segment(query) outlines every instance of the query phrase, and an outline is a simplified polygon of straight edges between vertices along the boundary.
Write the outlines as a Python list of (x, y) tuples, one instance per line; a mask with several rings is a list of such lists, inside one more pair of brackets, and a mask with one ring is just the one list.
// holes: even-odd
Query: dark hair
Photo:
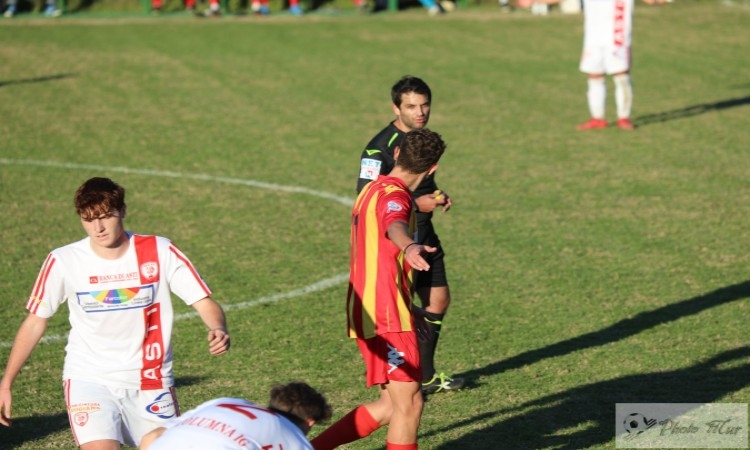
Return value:
[(83, 219), (91, 219), (111, 214), (117, 211), (122, 211), (125, 207), (125, 189), (109, 178), (95, 177), (88, 180), (78, 188), (75, 194), (74, 203), (77, 212)]
[(399, 154), (395, 164), (398, 165), (409, 172), (415, 174), (420, 174), (429, 170), (433, 165), (437, 163), (446, 149), (446, 145), (439, 134), (426, 128), (409, 131), (405, 134), (400, 146)]
[(304, 430), (308, 427), (307, 420), (312, 419), (317, 423), (321, 423), (330, 419), (332, 415), (332, 409), (323, 395), (307, 384), (303, 382), (291, 382), (284, 385), (277, 385), (272, 388), (270, 394), (269, 408), (282, 414)]
[(417, 77), (406, 75), (396, 82), (391, 89), (391, 98), (394, 105), (400, 107), (402, 100), (402, 95), (412, 92), (426, 96), (428, 101), (431, 102), (431, 91), (428, 85), (421, 79)]

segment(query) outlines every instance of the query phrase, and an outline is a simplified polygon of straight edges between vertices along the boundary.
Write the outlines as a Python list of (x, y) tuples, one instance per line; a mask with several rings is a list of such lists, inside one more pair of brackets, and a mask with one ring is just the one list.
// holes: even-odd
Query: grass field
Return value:
[[(454, 303), (445, 324), (437, 357), (439, 370), (470, 379), (469, 390), (429, 397), (420, 430), (420, 449), (613, 449), (615, 403), (749, 402), (750, 396), (750, 344), (748, 340), (750, 169), (750, 63), (748, 59), (750, 8), (713, 1), (681, 0), (664, 7), (638, 7), (635, 14), (633, 84), (635, 133), (612, 129), (578, 133), (573, 126), (587, 119), (584, 76), (577, 71), (582, 31), (581, 16), (504, 14), (491, 7), (474, 7), (434, 20), (418, 9), (372, 17), (351, 14), (205, 20), (184, 17), (103, 19), (83, 14), (52, 20), (23, 18), (0, 22), (0, 285), (4, 297), (0, 317), (0, 364), (4, 364), (35, 276), (48, 250), (84, 236), (72, 207), (72, 191), (89, 176), (110, 176), (128, 188), (128, 229), (170, 237), (190, 256), (227, 310), (234, 345), (229, 355), (209, 358), (201, 321), (186, 315), (175, 324), (175, 368), (183, 410), (220, 394), (263, 401), (271, 384), (302, 378), (325, 392), (339, 417), (377, 393), (364, 387), (363, 368), (356, 345), (345, 336), (345, 278), (348, 268), (348, 204), (353, 199), (359, 153), (369, 138), (391, 119), (388, 88), (405, 72), (424, 77), (434, 90), (431, 128), (440, 132), (449, 145), (436, 179), (453, 198), (454, 208), (434, 220), (445, 247)], [(14, 386), (14, 426), (0, 429), (0, 449), (73, 448), (60, 383), (67, 319), (64, 311), (52, 320), (47, 333)], [(383, 449), (384, 429), (346, 449)], [(610, 83), (609, 116), (615, 115)]]

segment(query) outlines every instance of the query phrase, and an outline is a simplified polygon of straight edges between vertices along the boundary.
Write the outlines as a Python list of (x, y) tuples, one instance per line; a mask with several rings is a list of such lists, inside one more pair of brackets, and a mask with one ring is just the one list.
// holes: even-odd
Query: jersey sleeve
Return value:
[(196, 302), (211, 295), (212, 291), (204, 281), (190, 260), (183, 254), (179, 248), (168, 240), (164, 239), (162, 244), (167, 247), (165, 252), (159, 251), (165, 255), (166, 262), (165, 266), (166, 270), (166, 274), (170, 289), (173, 293), (182, 299), (187, 305), (191, 305)]
[(360, 160), (360, 166), (359, 177), (357, 183), (357, 193), (361, 192), (365, 185), (366, 185), (377, 178), (385, 168), (385, 156), (383, 150), (376, 148), (371, 148), (367, 147), (362, 153)]
[(45, 260), (41, 268), (26, 305), (26, 309), (31, 313), (42, 318), (51, 318), (65, 299), (65, 286), (63, 269), (59, 260), (52, 251)]
[(382, 228), (385, 232), (391, 224), (399, 220), (409, 224), (412, 205), (411, 195), (406, 191), (402, 189), (397, 189), (386, 193), (378, 202), (377, 211), (378, 221), (382, 224)]

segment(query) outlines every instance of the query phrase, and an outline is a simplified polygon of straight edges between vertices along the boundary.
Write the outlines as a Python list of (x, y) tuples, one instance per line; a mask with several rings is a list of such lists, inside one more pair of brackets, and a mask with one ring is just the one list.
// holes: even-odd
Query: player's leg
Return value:
[(606, 108), (606, 79), (604, 74), (589, 74), (587, 81), (587, 95), (586, 93), (588, 107), (590, 114), (590, 120), (583, 124), (576, 127), (580, 130), (603, 128), (607, 128), (607, 122), (605, 118)]
[(299, 0), (289, 0), (289, 13), (293, 15), (303, 15), (303, 11), (301, 5), (299, 4)]
[(167, 421), (180, 415), (179, 405), (176, 395), (176, 391), (174, 387), (168, 388), (142, 390), (132, 389), (124, 390), (121, 406), (123, 417), (123, 433), (126, 444), (136, 447), (145, 435), (152, 430), (163, 426)]
[(450, 290), (448, 285), (444, 259), (445, 255), (439, 240), (433, 231), (434, 238), (427, 245), (438, 247), (438, 251), (432, 254), (425, 255), (430, 265), (430, 270), (425, 272), (417, 272), (416, 277), (416, 290), (425, 313), (425, 321), (429, 332), (426, 338), (419, 338), (419, 345), (423, 378), (423, 391), (428, 394), (445, 390), (456, 390), (464, 387), (464, 380), (460, 378), (453, 378), (443, 373), (437, 373), (435, 366), (435, 354), (445, 316), (451, 302)]
[(392, 413), (386, 439), (387, 443), (386, 450), (397, 447), (402, 449), (411, 448), (416, 449), (417, 435), (423, 407), (423, 397), (420, 390), (420, 383), (414, 381), (408, 382), (391, 381), (386, 386), (392, 405)]
[(587, 74), (587, 89), (586, 93), (587, 103), (590, 115), (590, 120), (576, 127), (580, 130), (585, 130), (603, 128), (607, 128), (607, 122), (605, 118), (606, 108), (606, 91), (605, 49), (600, 46), (587, 46), (585, 44), (580, 63), (579, 70)]
[(8, 0), (6, 5), (7, 7), (3, 15), (7, 18), (11, 18), (14, 17), (17, 11), (17, 0)]
[(620, 129), (630, 130), (634, 129), (634, 126), (630, 120), (633, 98), (633, 92), (629, 72), (626, 71), (613, 75), (613, 79), (615, 87), (615, 97), (618, 120), (617, 125)]
[(64, 380), (63, 385), (65, 397), (71, 429), (77, 445), (84, 450), (119, 450), (124, 440), (122, 432), (122, 420), (117, 397), (110, 388), (92, 383), (75, 380)]
[(115, 440), (99, 440), (95, 441), (89, 442), (80, 446), (80, 450), (120, 450), (121, 446), (120, 442)]
[(344, 444), (364, 438), (382, 426), (389, 423), (392, 412), (390, 397), (383, 385), (388, 382), (388, 349), (387, 342), (381, 335), (368, 339), (357, 339), (357, 343), (366, 368), (366, 383), (369, 388), (378, 384), (380, 393), (376, 401), (358, 406), (334, 423), (313, 439), (311, 443), (316, 450), (329, 450), (334, 449)]
[[(425, 286), (418, 288), (418, 292), (425, 314), (425, 322), (429, 332), (426, 337), (420, 337), (419, 344), (423, 377), (423, 383), (429, 383), (435, 378), (435, 354), (441, 331), (444, 318), (450, 303), (450, 293), (448, 285), (445, 286)], [(431, 273), (426, 273), (424, 275), (431, 280)], [(434, 260), (431, 264), (431, 269), (435, 269)]]
[(57, 1), (55, 0), (46, 0), (45, 2), (46, 6), (45, 7), (44, 14), (49, 17), (56, 17), (61, 16), (62, 12), (57, 6)]
[(631, 56), (630, 47), (622, 45), (620, 46), (614, 46), (607, 51), (604, 62), (606, 73), (612, 75), (615, 89), (615, 100), (617, 115), (617, 126), (622, 129), (629, 130), (635, 129), (630, 119), (633, 97), (633, 92), (629, 74), (631, 61)]
[(373, 432), (382, 426), (371, 414), (365, 405), (359, 405), (343, 417), (334, 423), (310, 441), (315, 450), (331, 450), (347, 443), (361, 439), (368, 436)]

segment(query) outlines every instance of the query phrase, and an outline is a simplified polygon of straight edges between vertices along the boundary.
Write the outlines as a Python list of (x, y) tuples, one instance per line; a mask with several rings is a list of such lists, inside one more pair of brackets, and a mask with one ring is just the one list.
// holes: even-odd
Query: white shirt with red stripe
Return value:
[(44, 262), (26, 307), (31, 313), (43, 318), (50, 318), (64, 302), (68, 303), (71, 328), (66, 349), (63, 379), (76, 379), (110, 386), (133, 389), (156, 389), (173, 386), (171, 337), (173, 320), (171, 293), (177, 294), (188, 306), (208, 296), (212, 293), (187, 257), (165, 237), (129, 234), (129, 247), (125, 255), (115, 260), (100, 259), (93, 251), (88, 237), (82, 240), (52, 251)]
[(313, 450), (312, 446), (298, 427), (284, 417), (272, 411), (239, 398), (218, 398), (204, 403), (177, 418), (169, 420), (165, 425), (167, 429), (148, 449), (153, 450), (196, 449), (229, 450)]
[(632, 16), (634, 5), (634, 0), (583, 0), (584, 14), (584, 48), (604, 47), (609, 48), (630, 47), (632, 38)]

